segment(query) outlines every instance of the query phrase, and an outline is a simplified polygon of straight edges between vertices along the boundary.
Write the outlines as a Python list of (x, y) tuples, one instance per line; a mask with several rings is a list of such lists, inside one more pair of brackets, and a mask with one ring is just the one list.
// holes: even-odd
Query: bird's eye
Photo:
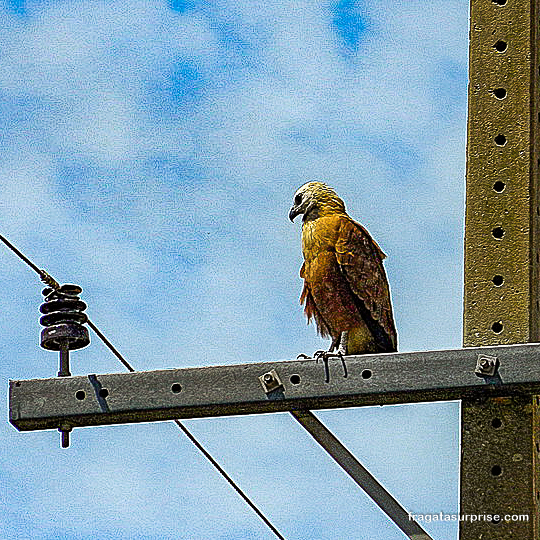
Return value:
[(294, 199), (294, 203), (295, 205), (299, 205), (302, 201), (302, 196), (299, 194), (297, 194)]

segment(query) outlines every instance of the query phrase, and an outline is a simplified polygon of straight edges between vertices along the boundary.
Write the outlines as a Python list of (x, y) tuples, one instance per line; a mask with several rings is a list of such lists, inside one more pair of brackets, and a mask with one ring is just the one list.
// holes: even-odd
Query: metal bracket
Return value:
[(264, 390), (267, 394), (284, 386), (283, 385), (281, 380), (274, 368), (272, 370), (258, 377), (262, 385)]
[(356, 483), (403, 532), (411, 540), (434, 540), (415, 520), (411, 519), (411, 513), (407, 512), (401, 505), (355, 457), (310, 410), (291, 410), (292, 415), (310, 434), (321, 446)]
[(481, 377), (486, 376), (495, 376), (499, 367), (500, 363), (497, 357), (483, 354), (478, 354), (477, 359), (477, 363), (474, 372), (477, 376)]

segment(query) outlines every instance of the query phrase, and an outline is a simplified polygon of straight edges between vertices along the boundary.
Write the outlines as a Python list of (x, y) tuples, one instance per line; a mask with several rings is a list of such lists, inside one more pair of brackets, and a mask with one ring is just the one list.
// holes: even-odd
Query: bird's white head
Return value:
[(299, 215), (303, 215), (303, 222), (315, 219), (324, 215), (342, 213), (346, 212), (344, 203), (339, 197), (333, 188), (324, 183), (316, 181), (312, 181), (301, 186), (296, 192), (294, 196), (293, 205), (289, 212), (289, 217), (292, 222)]

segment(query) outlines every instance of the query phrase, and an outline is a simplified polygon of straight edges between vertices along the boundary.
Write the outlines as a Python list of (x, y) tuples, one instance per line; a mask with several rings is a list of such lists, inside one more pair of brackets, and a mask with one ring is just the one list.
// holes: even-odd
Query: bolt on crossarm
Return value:
[[(465, 236), (464, 313), (464, 346), (479, 346), (539, 342), (539, 219), (538, 84), (539, 72), (538, 43), (538, 0), (471, 0), (469, 67), (469, 96)], [(476, 540), (481, 538), (530, 540), (539, 538), (537, 502), (539, 496), (538, 473), (538, 403), (535, 397), (527, 393), (504, 398), (463, 399), (461, 423), (461, 514), (494, 516), (491, 520), (461, 521), (460, 540)], [(528, 515), (528, 520), (513, 521), (519, 515)]]

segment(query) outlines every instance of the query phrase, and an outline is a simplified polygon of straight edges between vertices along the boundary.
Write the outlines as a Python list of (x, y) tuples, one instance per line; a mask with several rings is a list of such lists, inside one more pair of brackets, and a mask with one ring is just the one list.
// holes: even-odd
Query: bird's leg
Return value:
[(342, 331), (337, 337), (333, 338), (330, 346), (327, 351), (323, 350), (319, 350), (314, 353), (313, 357), (317, 360), (324, 357), (327, 358), (333, 357), (337, 357), (341, 358), (347, 354), (348, 335), (348, 331)]
[[(347, 368), (344, 357), (347, 355), (348, 347), (348, 331), (343, 331), (337, 338), (333, 340), (330, 350), (326, 353), (326, 357), (334, 356), (339, 358), (341, 361), (344, 373), (344, 378), (347, 378), (348, 375)], [(334, 348), (338, 348), (335, 353), (330, 353)]]
[(342, 333), (341, 333), (337, 335), (339, 336), (333, 338), (330, 346), (328, 350), (328, 353), (332, 353), (336, 349), (340, 348), (342, 340)]
[[(319, 359), (324, 357), (339, 356), (339, 352), (335, 353), (333, 351), (337, 349), (340, 345), (341, 337), (341, 333), (336, 337), (332, 338), (332, 341), (328, 350), (318, 350), (313, 354), (312, 358), (314, 358), (318, 361)], [(304, 354), (302, 356), (307, 358)]]
[(340, 344), (337, 353), (341, 361), (343, 368), (344, 374), (344, 378), (347, 378), (348, 375), (347, 368), (344, 358), (347, 354), (348, 348), (348, 331), (342, 331), (340, 338)]
[(311, 357), (301, 352), (297, 357), (297, 359), (305, 359), (314, 358), (318, 362), (319, 359), (325, 356), (330, 356), (334, 355), (333, 351), (339, 346), (341, 338), (341, 334), (336, 337), (332, 338), (332, 341), (328, 351), (323, 350), (319, 350), (315, 351)]
[[(348, 331), (344, 331), (337, 335), (339, 336), (334, 337), (328, 350), (319, 350), (314, 353), (312, 357), (318, 362), (320, 358), (323, 361), (325, 370), (325, 382), (329, 382), (330, 378), (329, 367), (329, 358), (336, 357), (340, 359), (343, 367), (344, 374), (344, 378), (347, 378), (348, 374), (344, 356), (347, 356), (348, 338)], [(297, 359), (303, 358), (306, 359), (311, 358), (302, 353), (297, 356)]]
[(340, 336), (339, 339), (339, 345), (337, 350), (337, 354), (341, 356), (343, 356), (347, 355), (348, 343), (348, 336), (349, 332), (347, 331), (343, 331)]
[(345, 379), (348, 375), (344, 357), (347, 353), (348, 335), (348, 331), (344, 331), (333, 338), (328, 351), (321, 350), (314, 352), (314, 358), (317, 360), (322, 359), (325, 369), (325, 382), (329, 382), (330, 378), (329, 369), (329, 358), (336, 357), (340, 359), (344, 370), (344, 377)]

